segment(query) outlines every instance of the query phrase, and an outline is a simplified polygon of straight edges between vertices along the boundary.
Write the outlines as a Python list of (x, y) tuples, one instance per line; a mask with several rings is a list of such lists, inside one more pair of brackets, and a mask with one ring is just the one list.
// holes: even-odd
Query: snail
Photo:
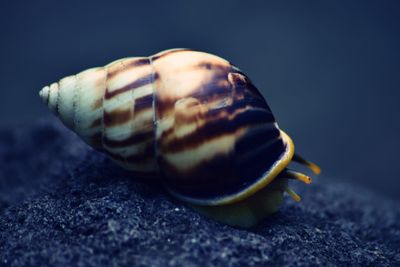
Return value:
[(284, 191), (298, 202), (301, 198), (288, 187), (288, 179), (296, 179), (309, 184), (311, 177), (287, 168), (291, 160), (303, 164), (317, 174), (321, 171), (318, 166), (294, 153), (294, 144), (290, 137), (280, 129), (265, 99), (245, 74), (229, 62), (212, 54), (186, 49), (170, 49), (148, 57), (130, 57), (117, 60), (103, 67), (92, 68), (65, 78), (42, 89), (39, 93), (41, 98), (63, 123), (92, 147), (108, 155), (112, 160), (138, 177), (146, 179), (158, 179), (172, 196), (188, 204), (202, 215), (226, 224), (239, 227), (252, 227), (269, 215), (277, 211), (283, 200)]

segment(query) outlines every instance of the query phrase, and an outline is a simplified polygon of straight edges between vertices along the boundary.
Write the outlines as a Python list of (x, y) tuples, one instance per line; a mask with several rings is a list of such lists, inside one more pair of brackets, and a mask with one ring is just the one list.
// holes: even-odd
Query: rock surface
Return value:
[(279, 212), (251, 230), (237, 229), (208, 220), (167, 195), (157, 184), (148, 184), (138, 181), (127, 172), (116, 166), (102, 155), (92, 150), (52, 118), (46, 118), (30, 129), (4, 130), (0, 132), (0, 266), (267, 266), (308, 266), (312, 265), (335, 266), (355, 265), (362, 266), (400, 266), (400, 205), (354, 186), (331, 181), (322, 175), (310, 186), (291, 184), (303, 198), (302, 203), (295, 203), (288, 197)]

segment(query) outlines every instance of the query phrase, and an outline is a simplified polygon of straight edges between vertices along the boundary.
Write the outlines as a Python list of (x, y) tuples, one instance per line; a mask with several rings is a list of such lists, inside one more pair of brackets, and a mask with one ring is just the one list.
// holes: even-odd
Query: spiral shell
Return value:
[(134, 57), (117, 60), (103, 67), (93, 68), (65, 78), (42, 89), (39, 94), (52, 111), (60, 117), (63, 122), (93, 148), (104, 152), (117, 163), (143, 177), (160, 177), (171, 193), (181, 199), (196, 205), (220, 205), (234, 202), (247, 197), (264, 187), (286, 168), (294, 154), (294, 147), (290, 138), (280, 130), (270, 109), (262, 96), (246, 75), (227, 61), (211, 54), (183, 49), (173, 49), (164, 51), (149, 57)]

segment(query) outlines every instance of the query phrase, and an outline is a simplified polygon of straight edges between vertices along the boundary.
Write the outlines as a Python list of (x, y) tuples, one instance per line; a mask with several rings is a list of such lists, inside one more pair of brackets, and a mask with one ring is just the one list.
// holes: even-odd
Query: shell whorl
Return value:
[(119, 164), (128, 169), (144, 175), (156, 175), (158, 171), (155, 162), (154, 139), (153, 80), (153, 73), (149, 58), (134, 57), (117, 60), (105, 66), (87, 70), (75, 75), (66, 77), (57, 82), (43, 88), (39, 93), (41, 98), (58, 117), (62, 120), (64, 124), (76, 133), (87, 143), (96, 149), (103, 151)]
[(150, 57), (127, 58), (115, 61), (103, 67), (90, 69), (64, 79), (43, 88), (40, 92), (41, 98), (62, 121), (92, 147), (103, 151), (125, 168), (146, 176), (163, 176), (163, 181), (174, 195), (191, 203), (203, 205), (216, 205), (230, 201), (267, 178), (266, 174), (289, 163), (280, 163), (282, 158), (287, 158), (289, 152), (272, 113), (263, 97), (246, 76), (238, 69), (222, 58), (206, 53), (187, 50), (174, 49), (161, 52)]

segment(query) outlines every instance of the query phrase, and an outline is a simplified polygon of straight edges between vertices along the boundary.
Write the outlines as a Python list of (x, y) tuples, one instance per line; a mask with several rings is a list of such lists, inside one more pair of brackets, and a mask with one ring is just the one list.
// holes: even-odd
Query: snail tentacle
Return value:
[(286, 187), (285, 190), (285, 192), (289, 194), (289, 195), (293, 200), (297, 202), (301, 201), (301, 197), (294, 191), (288, 187)]
[(279, 176), (281, 176), (285, 178), (294, 179), (301, 181), (307, 184), (310, 184), (312, 181), (312, 179), (308, 176), (299, 172), (291, 170), (291, 169), (286, 168)]
[(295, 153), (292, 160), (307, 167), (308, 168), (315, 174), (320, 174), (321, 170), (321, 168), (317, 165), (316, 164), (305, 159), (299, 155)]

